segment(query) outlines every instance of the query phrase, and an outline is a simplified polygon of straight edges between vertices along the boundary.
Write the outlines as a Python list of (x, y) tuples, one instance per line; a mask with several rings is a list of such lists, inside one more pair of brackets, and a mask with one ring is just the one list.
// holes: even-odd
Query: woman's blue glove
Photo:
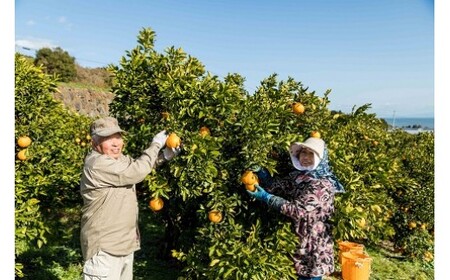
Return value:
[(266, 168), (255, 165), (256, 166), (253, 166), (249, 169), (252, 171), (257, 175), (259, 183), (260, 183), (262, 187), (267, 187), (271, 185), (273, 180), (273, 179), (270, 173)]
[(256, 190), (252, 192), (247, 190), (248, 194), (258, 200), (265, 202), (267, 204), (269, 204), (269, 201), (270, 199), (273, 195), (267, 192), (261, 187), (257, 184), (256, 185)]

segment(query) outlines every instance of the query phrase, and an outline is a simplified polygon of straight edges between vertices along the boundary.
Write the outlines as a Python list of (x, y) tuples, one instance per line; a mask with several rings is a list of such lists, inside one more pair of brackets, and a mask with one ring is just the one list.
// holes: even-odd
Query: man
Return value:
[(165, 160), (169, 160), (178, 154), (179, 150), (164, 148), (164, 157), (158, 153), (164, 147), (167, 136), (166, 132), (162, 131), (155, 135), (149, 147), (136, 159), (122, 153), (124, 142), (122, 135), (124, 131), (119, 127), (117, 119), (110, 117), (106, 117), (97, 120), (91, 125), (92, 151), (86, 156), (80, 184), (80, 190), (84, 204), (82, 209), (81, 228), (81, 244), (83, 256), (85, 263), (83, 269), (83, 279), (128, 280), (133, 278), (133, 271), (134, 251), (140, 250), (140, 239), (138, 227), (138, 207), (135, 184), (142, 182), (156, 165), (161, 163)]

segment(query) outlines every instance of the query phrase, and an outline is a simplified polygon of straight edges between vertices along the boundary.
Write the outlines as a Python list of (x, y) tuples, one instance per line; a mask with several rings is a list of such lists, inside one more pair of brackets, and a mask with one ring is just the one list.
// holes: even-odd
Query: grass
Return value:
[(109, 87), (104, 87), (91, 84), (87, 84), (79, 82), (61, 82), (57, 84), (60, 86), (58, 87), (65, 87), (73, 89), (84, 90), (88, 90), (96, 92), (110, 92), (111, 88)]
[[(81, 279), (82, 266), (83, 262), (79, 242), (79, 213), (72, 212), (70, 217), (64, 216), (61, 221), (62, 226), (66, 227), (65, 234), (58, 236), (58, 239), (50, 241), (40, 249), (28, 247), (24, 244), (16, 244), (19, 255), (15, 261), (24, 264), (23, 271), (25, 275), (22, 279), (45, 280), (64, 280)], [(159, 251), (164, 233), (158, 215), (151, 212), (146, 205), (141, 204), (140, 216), (141, 249), (135, 253), (134, 274), (134, 279), (139, 280), (176, 280), (180, 274), (180, 267), (176, 261), (159, 258)], [(366, 251), (372, 259), (370, 280), (423, 280), (434, 279), (434, 264), (426, 264), (419, 262), (411, 262), (387, 249), (382, 247), (366, 247)], [(324, 280), (341, 280), (341, 269), (339, 263), (333, 276), (324, 277)]]
[[(397, 254), (394, 254), (392, 251), (382, 247), (367, 247), (365, 250), (366, 252), (372, 260), (371, 265), (371, 271), (369, 279), (372, 280), (425, 280), (434, 279), (434, 268), (433, 264), (427, 264), (419, 262), (412, 262), (404, 258)], [(342, 279), (341, 274), (341, 269), (340, 265), (337, 265), (335, 274), (323, 280), (337, 280)]]

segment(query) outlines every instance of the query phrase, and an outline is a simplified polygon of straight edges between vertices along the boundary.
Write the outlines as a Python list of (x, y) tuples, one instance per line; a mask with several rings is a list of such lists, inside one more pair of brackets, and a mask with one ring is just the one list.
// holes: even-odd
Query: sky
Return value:
[(215, 0), (178, 1), (172, 0), (161, 1), (147, 0), (122, 1), (100, 0), (91, 1), (59, 0), (15, 0), (15, 50), (22, 53), (34, 55), (38, 49), (45, 47), (60, 47), (76, 58), (76, 63), (86, 67), (101, 67), (111, 64), (118, 64), (120, 58), (137, 45), (137, 35), (142, 28), (149, 27), (156, 32), (156, 49), (159, 53), (172, 46), (180, 47), (188, 54), (197, 58), (205, 65), (206, 70), (222, 79), (229, 73), (238, 73), (246, 78), (245, 87), (249, 93), (253, 93), (262, 80), (275, 73), (280, 81), (291, 77), (320, 96), (331, 88), (329, 108), (349, 113), (355, 108), (371, 102), (372, 108), (368, 111), (382, 117), (434, 117), (434, 2), (429, 0), (379, 0), (375, 1), (355, 0), (319, 0), (311, 1), (289, 0), (273, 1)]

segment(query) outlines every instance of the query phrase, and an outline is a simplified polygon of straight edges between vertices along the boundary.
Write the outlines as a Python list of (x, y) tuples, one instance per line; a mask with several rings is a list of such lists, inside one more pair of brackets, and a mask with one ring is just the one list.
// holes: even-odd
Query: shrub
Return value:
[(58, 47), (54, 49), (46, 48), (39, 49), (36, 53), (36, 56), (34, 62), (35, 66), (43, 66), (42, 71), (46, 73), (58, 76), (61, 81), (66, 82), (71, 81), (75, 78), (76, 74), (75, 62), (75, 58), (69, 55), (69, 53)]
[[(91, 120), (66, 109), (63, 105), (52, 98), (51, 92), (56, 89), (56, 84), (54, 79), (43, 72), (42, 68), (35, 66), (20, 55), (16, 53), (15, 65), (15, 137), (26, 136), (30, 137), (32, 141), (26, 152), (27, 158), (23, 160), (16, 159), (15, 166), (15, 226), (16, 256), (20, 261), (21, 249), (29, 246), (43, 247), (49, 238), (61, 238), (64, 234), (64, 227), (58, 227), (58, 221), (67, 209), (80, 207), (80, 197), (78, 189), (81, 167), (89, 145), (87, 130)], [(16, 145), (16, 153), (23, 149)], [(76, 141), (77, 137), (80, 141)]]

